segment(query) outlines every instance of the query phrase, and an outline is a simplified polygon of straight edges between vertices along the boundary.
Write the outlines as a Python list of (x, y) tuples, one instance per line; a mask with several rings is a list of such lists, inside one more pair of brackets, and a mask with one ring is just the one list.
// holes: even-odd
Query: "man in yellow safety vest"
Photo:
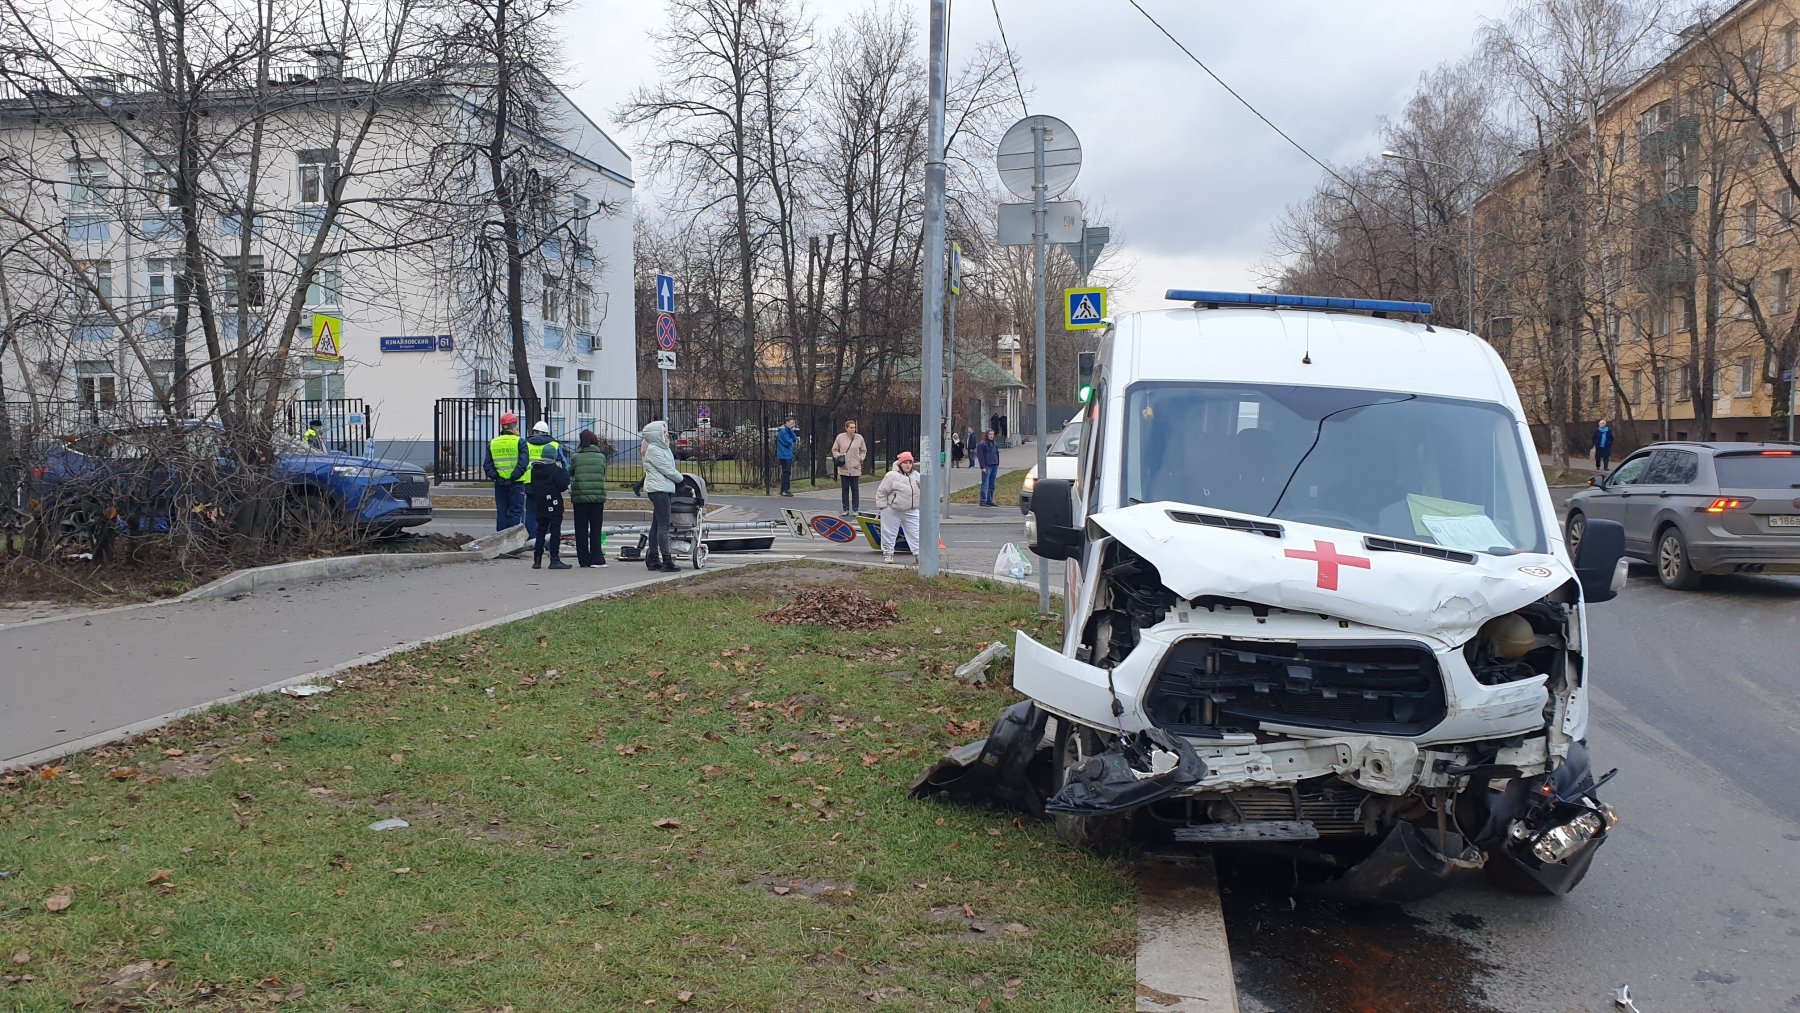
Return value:
[(525, 521), (525, 482), (528, 477), (530, 461), (534, 458), (517, 432), (518, 416), (508, 411), (500, 417), (500, 433), (490, 441), (487, 456), (484, 462), (484, 471), (493, 484), (496, 509), (496, 530), (504, 530)]

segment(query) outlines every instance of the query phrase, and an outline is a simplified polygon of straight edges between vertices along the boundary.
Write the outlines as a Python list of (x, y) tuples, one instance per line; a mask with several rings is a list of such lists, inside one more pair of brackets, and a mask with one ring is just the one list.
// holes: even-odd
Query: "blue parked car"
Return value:
[[(175, 424), (92, 431), (48, 449), (33, 472), (33, 498), (41, 500), (48, 513), (115, 508), (121, 528), (143, 532), (168, 530), (172, 505), (178, 498), (193, 503), (211, 501), (215, 496), (194, 484), (219, 482), (223, 490), (238, 466), (228, 448), (223, 427), (211, 421), (186, 421)], [(290, 437), (278, 436), (271, 478), (285, 487), (286, 514), (300, 524), (341, 523), (372, 535), (390, 534), (432, 520), (432, 505), (426, 472), (417, 465), (317, 449)]]

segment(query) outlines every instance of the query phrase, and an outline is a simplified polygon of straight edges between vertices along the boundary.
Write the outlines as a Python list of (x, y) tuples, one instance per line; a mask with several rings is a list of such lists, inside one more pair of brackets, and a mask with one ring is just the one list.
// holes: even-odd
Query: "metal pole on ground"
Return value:
[[(930, 451), (935, 442), (930, 434), (941, 431), (938, 425), (942, 394), (946, 208), (945, 125), (947, 58), (947, 0), (930, 0), (928, 99), (928, 142), (923, 247), (926, 252), (924, 259), (920, 415), (919, 463), (923, 468), (920, 505), (936, 504), (943, 475)], [(921, 577), (935, 577), (939, 570), (939, 515), (937, 509), (921, 509), (921, 545), (914, 547), (919, 554)]]
[[(1045, 177), (1045, 135), (1049, 126), (1040, 120), (1033, 124), (1034, 158), (1033, 207), (1034, 223), (1034, 294), (1036, 321), (1033, 371), (1035, 375), (1035, 421), (1037, 432), (1037, 473), (1040, 477), (1047, 474), (1047, 397), (1045, 277), (1048, 233), (1048, 219)], [(1048, 567), (1040, 560), (1038, 567), (1040, 615), (1051, 615)]]

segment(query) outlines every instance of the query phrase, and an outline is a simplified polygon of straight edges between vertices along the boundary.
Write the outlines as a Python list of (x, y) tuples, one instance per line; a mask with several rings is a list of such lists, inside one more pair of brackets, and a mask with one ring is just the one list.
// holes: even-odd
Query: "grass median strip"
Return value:
[[(794, 565), (711, 575), (658, 592), (583, 605), (402, 656), (354, 673), (335, 692), (305, 699), (261, 698), (171, 726), (138, 741), (0, 783), (0, 995), (15, 1008), (234, 1010), (273, 1002), (288, 1010), (497, 1010), (889, 1008), (1080, 1010), (1124, 1007), (1133, 988), (1134, 906), (1126, 866), (1068, 850), (1045, 823), (903, 797), (911, 779), (946, 747), (983, 734), (1011, 691), (958, 684), (947, 673), (983, 643), (1035, 622), (1035, 598), (1004, 586)], [(901, 621), (876, 629), (773, 624), (763, 616), (817, 587), (897, 603)], [(404, 829), (369, 830), (384, 819), (405, 819)]]
[[(1018, 504), (1026, 469), (1001, 472), (996, 477), (995, 502), (1000, 505), (1016, 508)], [(954, 490), (950, 496), (950, 502), (960, 504), (977, 504), (980, 500), (980, 489), (978, 484)]]

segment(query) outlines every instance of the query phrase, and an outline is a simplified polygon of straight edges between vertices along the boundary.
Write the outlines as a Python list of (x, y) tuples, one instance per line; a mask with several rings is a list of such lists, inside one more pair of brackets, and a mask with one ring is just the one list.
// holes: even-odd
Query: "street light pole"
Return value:
[[(1471, 199), (1468, 215), (1466, 248), (1467, 290), (1466, 329), (1472, 333), (1476, 331), (1476, 290), (1477, 286), (1475, 232), (1475, 206), (1479, 193)], [(1460, 171), (1455, 166), (1440, 161), (1404, 155), (1393, 151), (1384, 151), (1380, 154), (1383, 159), (1410, 162), (1441, 167), (1459, 174), (1457, 181), (1459, 185), (1472, 186), (1472, 181), (1460, 177)]]
[[(944, 297), (946, 266), (946, 198), (945, 129), (947, 57), (947, 0), (931, 0), (928, 69), (928, 141), (923, 238), (924, 258), (920, 407), (921, 435), (918, 464), (922, 467), (921, 504), (937, 504), (940, 484), (947, 480), (933, 451), (941, 444), (942, 381), (944, 344)], [(921, 509), (920, 545), (914, 547), (919, 556), (921, 577), (935, 577), (939, 571), (940, 516), (937, 509)]]

